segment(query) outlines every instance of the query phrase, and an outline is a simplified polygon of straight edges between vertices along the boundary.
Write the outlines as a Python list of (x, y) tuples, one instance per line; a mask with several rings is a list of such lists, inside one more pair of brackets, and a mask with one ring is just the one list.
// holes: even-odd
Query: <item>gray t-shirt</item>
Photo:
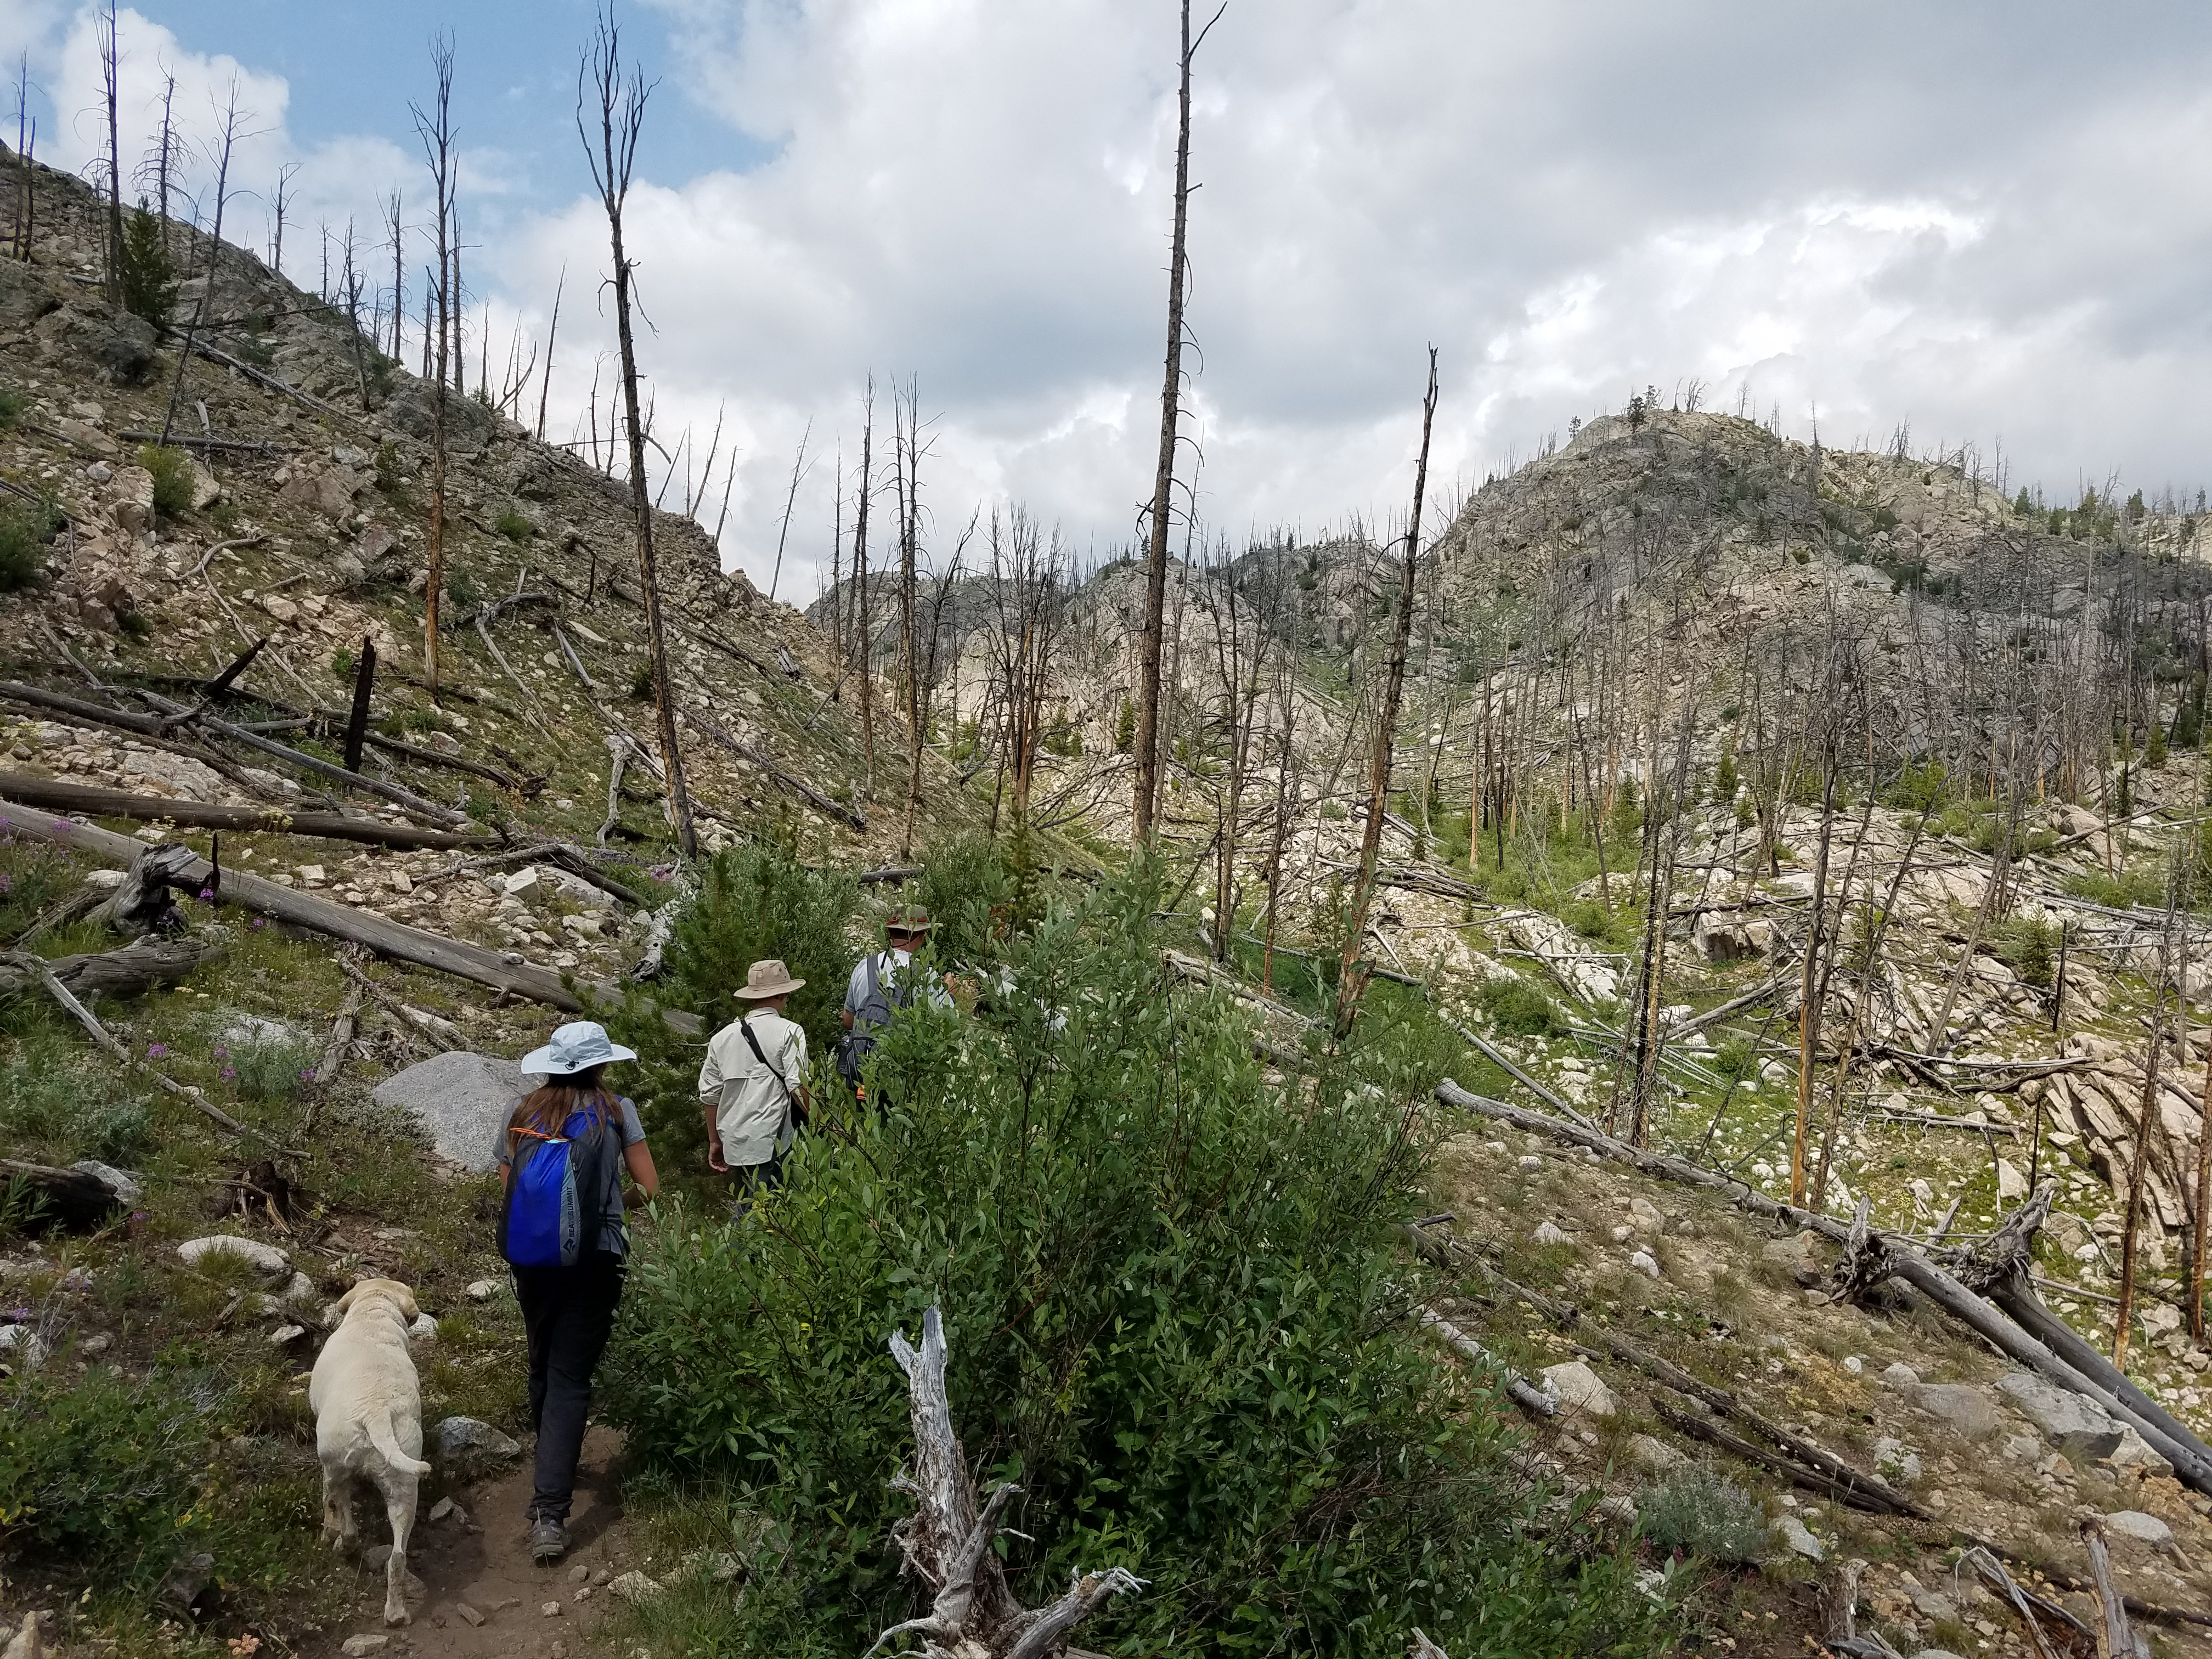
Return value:
[[(622, 1188), (625, 1163), (619, 1156), (609, 1161), (608, 1178), (602, 1197), (598, 1249), (622, 1257), (627, 1256), (628, 1246)], [(645, 1134), (635, 1105), (629, 1098), (618, 1097), (615, 1099), (620, 1113), (608, 1115), (607, 1127), (617, 1133), (621, 1149), (643, 1142)], [(504, 1132), (500, 1138), (498, 1163), (503, 1170), (512, 1164), (513, 1136)]]

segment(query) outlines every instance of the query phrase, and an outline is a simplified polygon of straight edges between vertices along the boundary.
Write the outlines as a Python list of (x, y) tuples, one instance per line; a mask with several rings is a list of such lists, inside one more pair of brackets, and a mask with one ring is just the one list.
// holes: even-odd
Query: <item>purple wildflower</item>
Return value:
[(267, 918), (264, 917), (256, 917), (252, 926), (256, 929), (265, 928)]
[(198, 897), (203, 901), (212, 901), (215, 896), (214, 890), (210, 887), (204, 887), (198, 891)]
[(223, 1079), (234, 1079), (237, 1075), (235, 1068), (226, 1066), (221, 1069), (220, 1075)]
[(224, 1058), (228, 1056), (229, 1051), (226, 1047), (219, 1045), (213, 1049), (214, 1057), (220, 1058)]
[(305, 1067), (301, 1070), (300, 1074), (301, 1080), (310, 1082), (314, 1080), (315, 1073), (314, 1067)]
[(157, 1042), (149, 1044), (146, 1054), (149, 1059), (156, 1059), (167, 1055), (170, 1051), (167, 1045)]

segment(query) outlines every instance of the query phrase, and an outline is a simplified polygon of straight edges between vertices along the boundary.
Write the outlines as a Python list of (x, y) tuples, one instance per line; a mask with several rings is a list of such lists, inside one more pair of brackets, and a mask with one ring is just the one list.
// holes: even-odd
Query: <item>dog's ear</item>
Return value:
[(331, 1307), (330, 1316), (332, 1321), (342, 1319), (364, 1291), (374, 1281), (363, 1279), (350, 1288)]
[(395, 1282), (393, 1287), (398, 1292), (396, 1302), (406, 1321), (411, 1323), (420, 1316), (420, 1310), (410, 1287), (398, 1285)]

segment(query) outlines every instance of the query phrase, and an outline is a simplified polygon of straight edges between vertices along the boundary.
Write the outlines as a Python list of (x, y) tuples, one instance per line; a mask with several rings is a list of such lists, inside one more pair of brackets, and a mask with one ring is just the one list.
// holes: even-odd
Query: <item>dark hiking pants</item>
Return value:
[(514, 1273), (528, 1340), (530, 1419), (537, 1440), (531, 1516), (564, 1522), (568, 1517), (590, 1401), (592, 1373), (607, 1342), (623, 1284), (623, 1258), (599, 1251), (587, 1262), (568, 1267), (514, 1267)]

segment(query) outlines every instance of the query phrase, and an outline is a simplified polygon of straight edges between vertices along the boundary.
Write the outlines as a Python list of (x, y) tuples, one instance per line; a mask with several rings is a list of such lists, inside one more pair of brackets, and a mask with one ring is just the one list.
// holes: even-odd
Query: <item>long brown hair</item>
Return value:
[(511, 1113), (507, 1127), (510, 1141), (514, 1132), (521, 1131), (548, 1137), (559, 1136), (569, 1117), (578, 1111), (593, 1108), (602, 1126), (605, 1122), (611, 1101), (601, 1083), (603, 1066), (595, 1066), (572, 1074), (548, 1078), (543, 1085), (523, 1097)]

